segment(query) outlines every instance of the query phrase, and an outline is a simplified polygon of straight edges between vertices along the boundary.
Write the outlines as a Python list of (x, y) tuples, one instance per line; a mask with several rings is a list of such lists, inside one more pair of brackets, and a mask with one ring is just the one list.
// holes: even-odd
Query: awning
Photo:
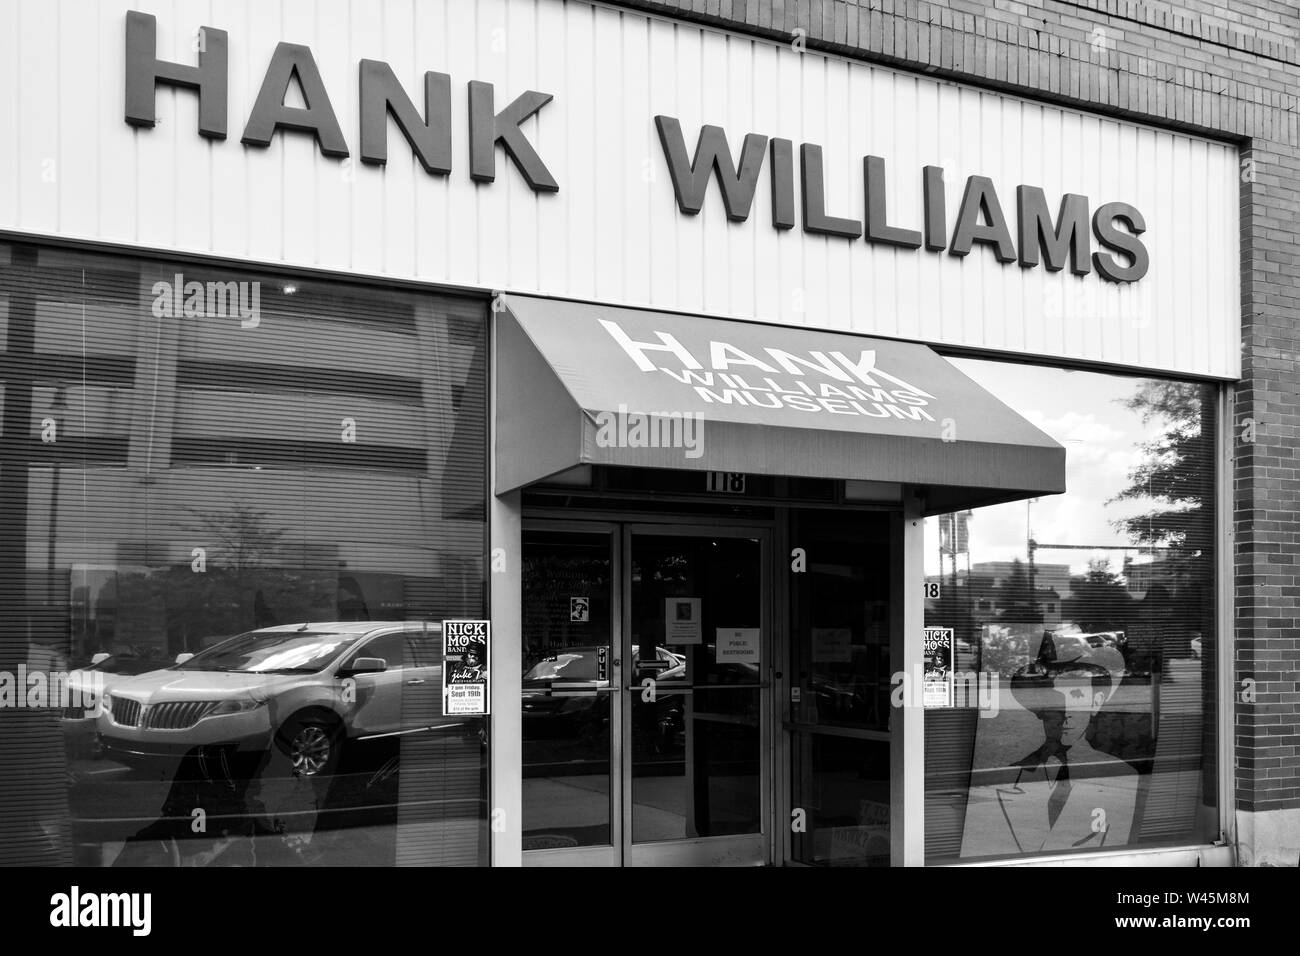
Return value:
[(585, 464), (875, 481), (917, 486), (929, 514), (1064, 492), (1065, 449), (925, 345), (839, 333), (504, 294), (497, 311), (496, 418), (496, 493), (502, 494)]

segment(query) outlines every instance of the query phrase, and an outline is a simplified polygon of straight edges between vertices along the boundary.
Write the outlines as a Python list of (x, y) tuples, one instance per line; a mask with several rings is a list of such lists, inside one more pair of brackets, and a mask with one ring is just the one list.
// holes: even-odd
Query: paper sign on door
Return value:
[(669, 645), (696, 644), (702, 643), (701, 599), (692, 597), (671, 597), (665, 599), (665, 643)]
[(721, 663), (760, 663), (760, 628), (718, 628), (716, 634), (716, 662)]
[(813, 663), (852, 662), (851, 632), (849, 628), (811, 628), (812, 646), (812, 659)]

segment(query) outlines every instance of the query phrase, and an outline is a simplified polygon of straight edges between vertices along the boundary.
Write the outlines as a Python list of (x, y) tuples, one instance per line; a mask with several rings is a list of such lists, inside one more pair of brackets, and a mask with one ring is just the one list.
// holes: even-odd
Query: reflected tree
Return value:
[(270, 513), (253, 509), (246, 505), (235, 503), (228, 510), (220, 512), (204, 512), (191, 508), (186, 509), (197, 519), (193, 528), (204, 540), (215, 543), (216, 547), (209, 546), (210, 563), (218, 567), (240, 570), (264, 567), (279, 560), (286, 529), (269, 527)]
[[(1139, 445), (1143, 457), (1130, 473), (1128, 486), (1110, 500), (1139, 502), (1147, 506), (1139, 513), (1113, 522), (1135, 542), (1160, 550), (1147, 567), (1129, 566), (1130, 589), (1144, 592), (1139, 605), (1135, 650), (1146, 651), (1153, 669), (1160, 669), (1163, 656), (1190, 657), (1193, 637), (1213, 632), (1213, 567), (1215, 467), (1213, 422), (1215, 409), (1215, 389), (1195, 383), (1145, 379), (1123, 404), (1140, 415), (1144, 425), (1158, 427), (1157, 436)], [(1145, 579), (1134, 589), (1134, 574), (1140, 570)]]
[(1006, 623), (1034, 623), (1041, 622), (1043, 617), (1042, 608), (1037, 602), (1033, 584), (1025, 564), (1017, 557), (1013, 562), (1008, 578), (997, 588), (996, 597), (999, 621)]
[(200, 572), (192, 566), (169, 570), (161, 584), (164, 589), (169, 633), (179, 650), (194, 651), (212, 643), (214, 639), (257, 628), (337, 616), (337, 570), (294, 567), (292, 549), (285, 544), (287, 529), (271, 525), (271, 514), (237, 503), (225, 510), (213, 512), (189, 509), (195, 520), (186, 530), (205, 550), (206, 567)]
[(1139, 414), (1144, 425), (1162, 424), (1158, 437), (1139, 445), (1144, 457), (1129, 475), (1129, 485), (1109, 501), (1136, 501), (1148, 504), (1147, 509), (1137, 515), (1117, 520), (1114, 524), (1137, 542), (1192, 550), (1211, 547), (1214, 531), (1207, 506), (1214, 493), (1213, 433), (1201, 423), (1213, 421), (1214, 389), (1200, 384), (1159, 380), (1144, 380), (1132, 396), (1122, 401), (1126, 408)]
[[(1201, 713), (1214, 715), (1218, 707), (1215, 694), (1214, 494), (1217, 467), (1215, 451), (1216, 389), (1209, 385), (1146, 379), (1123, 404), (1140, 415), (1143, 425), (1156, 427), (1156, 437), (1139, 445), (1143, 457), (1129, 474), (1129, 485), (1110, 501), (1140, 502), (1146, 507), (1139, 513), (1113, 523), (1133, 541), (1160, 550), (1146, 567), (1126, 566), (1130, 592), (1141, 592), (1128, 633), (1129, 668), (1156, 675), (1200, 655)], [(1203, 801), (1210, 806), (1215, 803), (1217, 764), (1213, 720), (1199, 733)]]
[(1126, 630), (1130, 618), (1133, 599), (1119, 574), (1111, 570), (1109, 559), (1090, 560), (1087, 574), (1072, 579), (1069, 598), (1065, 602), (1065, 615), (1086, 631)]

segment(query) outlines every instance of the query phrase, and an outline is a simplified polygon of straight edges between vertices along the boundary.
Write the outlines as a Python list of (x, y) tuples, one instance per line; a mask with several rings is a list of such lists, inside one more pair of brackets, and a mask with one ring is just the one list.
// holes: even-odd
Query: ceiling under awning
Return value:
[(927, 515), (1065, 491), (1065, 449), (925, 345), (848, 334), (504, 294), (496, 328), (496, 494), (503, 494), (584, 464), (891, 482), (915, 487), (923, 496)]

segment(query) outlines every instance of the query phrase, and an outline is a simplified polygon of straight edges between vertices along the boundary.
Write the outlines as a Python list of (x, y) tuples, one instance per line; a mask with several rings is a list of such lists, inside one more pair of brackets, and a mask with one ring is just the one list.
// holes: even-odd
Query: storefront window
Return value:
[(929, 519), (926, 524), (927, 628), (953, 629), (955, 706), (926, 710), (926, 852), (928, 863), (1211, 841), (1220, 833), (1216, 802), (1215, 585), (1215, 386), (971, 360), (953, 363), (1067, 448), (1067, 493)]
[(0, 245), (0, 336), (3, 438), (0, 483), (0, 863), (109, 865), (486, 864), (487, 718), (443, 715), (441, 621), (484, 617), (486, 372), (484, 308), (470, 300), (298, 278), (20, 245)]

